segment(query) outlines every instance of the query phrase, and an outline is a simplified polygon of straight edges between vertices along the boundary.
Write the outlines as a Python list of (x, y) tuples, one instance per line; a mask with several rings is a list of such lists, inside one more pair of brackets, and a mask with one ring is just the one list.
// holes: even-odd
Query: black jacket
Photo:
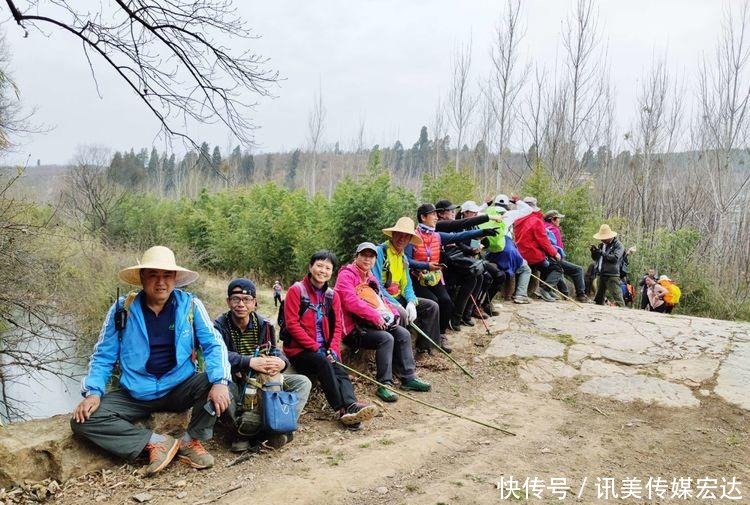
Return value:
[[(229, 311), (219, 316), (214, 322), (214, 328), (219, 331), (228, 350), (228, 360), (231, 366), (231, 372), (234, 377), (249, 372), (250, 368), (250, 360), (252, 356), (240, 354), (236, 350), (231, 334), (231, 325), (233, 325)], [(268, 345), (268, 350), (267, 355), (279, 357), (285, 362), (284, 371), (289, 365), (289, 361), (282, 351), (276, 346), (275, 329), (270, 320), (259, 316), (259, 333), (261, 345), (263, 346)]]
[[(597, 247), (591, 249), (591, 256), (597, 266), (597, 275), (608, 276), (615, 276), (620, 277), (620, 265), (624, 252), (624, 247), (616, 236), (609, 244), (602, 243)], [(599, 258), (603, 257), (601, 267), (598, 266)]]

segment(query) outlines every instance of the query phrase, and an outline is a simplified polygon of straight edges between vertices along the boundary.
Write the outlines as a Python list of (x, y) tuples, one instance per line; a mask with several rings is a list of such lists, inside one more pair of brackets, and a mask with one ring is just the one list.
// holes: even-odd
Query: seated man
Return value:
[[(215, 459), (205, 451), (200, 442), (211, 438), (216, 418), (229, 408), (231, 401), (228, 386), (230, 371), (226, 348), (220, 337), (214, 330), (203, 304), (191, 294), (175, 288), (187, 285), (198, 278), (198, 274), (177, 265), (172, 250), (162, 246), (154, 246), (145, 252), (139, 264), (119, 271), (119, 279), (126, 283), (143, 287), (136, 295), (118, 299), (108, 312), (91, 360), (88, 374), (82, 379), (82, 393), (85, 398), (74, 410), (71, 425), (73, 432), (86, 438), (107, 451), (124, 458), (134, 459), (145, 449), (149, 454), (150, 463), (144, 473), (151, 475), (165, 468), (175, 456), (194, 468), (201, 469), (212, 467)], [(165, 434), (159, 434), (133, 423), (160, 411), (181, 412), (193, 408), (187, 431), (179, 440)], [(120, 389), (108, 392), (107, 387), (114, 365), (119, 362), (120, 372)], [(202, 347), (206, 372), (196, 374), (195, 349), (196, 342)]]
[[(404, 252), (408, 244), (422, 244), (421, 238), (416, 235), (414, 221), (408, 217), (400, 217), (394, 226), (382, 230), (389, 240), (380, 244), (377, 249), (377, 257), (372, 269), (373, 274), (380, 284), (383, 295), (392, 302), (399, 312), (402, 326), (407, 326), (413, 323), (423, 330), (427, 336), (447, 352), (453, 351), (448, 345), (445, 335), (440, 333), (439, 320), (439, 307), (436, 301), (425, 298), (420, 298), (415, 295), (409, 269), (408, 260)], [(421, 336), (417, 340), (417, 352), (430, 352), (431, 344)]]
[(284, 306), (284, 319), (290, 340), (284, 340), (284, 349), (295, 369), (301, 373), (318, 379), (330, 407), (338, 412), (340, 422), (351, 430), (359, 429), (362, 422), (371, 419), (378, 411), (376, 406), (357, 402), (353, 385), (345, 369), (340, 366), (340, 345), (342, 337), (342, 316), (339, 296), (328, 287), (328, 282), (331, 278), (336, 260), (335, 256), (330, 251), (319, 251), (311, 256), (308, 275), (288, 288)]
[[(568, 261), (564, 246), (562, 234), (560, 227), (560, 220), (566, 216), (555, 210), (549, 210), (544, 215), (544, 222), (551, 244), (557, 249), (561, 256), (559, 263), (564, 275), (569, 277), (573, 282), (576, 293), (576, 297), (579, 302), (586, 303), (590, 301), (587, 297), (582, 267)], [(563, 295), (570, 296), (569, 290), (564, 278), (560, 278), (556, 287)]]
[[(425, 392), (431, 389), (430, 384), (420, 380), (416, 374), (416, 367), (412, 350), (411, 336), (408, 330), (398, 324), (399, 312), (392, 302), (382, 296), (380, 285), (371, 272), (372, 267), (376, 260), (377, 247), (369, 242), (362, 242), (356, 249), (353, 263), (342, 267), (338, 272), (335, 290), (342, 299), (344, 343), (355, 348), (375, 349), (376, 355), (377, 381), (390, 387), (393, 385), (393, 375), (394, 369), (401, 382), (401, 388), (408, 391), (418, 391)], [(384, 402), (397, 402), (398, 396), (388, 389), (380, 386), (376, 393)]]
[[(255, 310), (257, 302), (255, 285), (247, 278), (237, 278), (229, 283), (227, 293), (227, 304), (230, 310), (216, 319), (214, 325), (221, 335), (227, 348), (233, 379), (230, 387), (238, 409), (230, 409), (237, 432), (236, 437), (231, 447), (232, 452), (243, 452), (249, 449), (252, 438), (264, 439), (270, 447), (279, 448), (293, 439), (293, 434), (262, 434), (262, 415), (257, 400), (260, 394), (254, 385), (248, 384), (248, 378), (260, 375), (265, 380), (273, 381), (281, 378), (289, 363), (281, 350), (277, 347), (273, 323), (257, 314)], [(283, 390), (297, 392), (298, 398), (296, 413), (298, 418), (307, 402), (311, 388), (311, 381), (303, 375), (284, 373), (283, 378)]]

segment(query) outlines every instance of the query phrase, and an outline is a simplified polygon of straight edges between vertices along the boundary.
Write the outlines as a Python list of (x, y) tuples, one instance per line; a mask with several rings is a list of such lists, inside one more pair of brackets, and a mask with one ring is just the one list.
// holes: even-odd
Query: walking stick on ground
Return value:
[(410, 323), (409, 326), (435, 346), (438, 349), (450, 360), (464, 372), (468, 376), (473, 379), (475, 378), (469, 371), (460, 364), (448, 353), (440, 346), (436, 343), (422, 330), (414, 323)]
[(531, 277), (535, 278), (537, 280), (541, 283), (547, 286), (566, 299), (571, 302), (578, 306), (580, 308), (584, 308), (581, 304), (574, 300), (570, 297), (561, 292), (557, 289), (541, 279), (532, 273), (531, 272)]
[(489, 328), (482, 314), (482, 312), (475, 298), (471, 292), (469, 295), (472, 302), (486, 330), (488, 336), (491, 335), (490, 329)]
[(383, 384), (360, 372), (345, 365), (338, 360), (334, 360), (334, 362), (346, 370), (368, 381), (386, 389), (396, 394), (398, 394), (417, 403), (450, 415), (499, 431), (507, 435), (516, 436), (516, 434), (514, 433), (491, 424), (466, 416), (460, 414), (418, 399), (413, 396), (402, 391), (398, 391), (389, 385)]

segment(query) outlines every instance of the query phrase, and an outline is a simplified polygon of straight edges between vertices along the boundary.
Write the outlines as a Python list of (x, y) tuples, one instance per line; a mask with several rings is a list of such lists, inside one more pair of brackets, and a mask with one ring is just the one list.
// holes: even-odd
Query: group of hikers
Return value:
[[(338, 264), (333, 252), (319, 251), (311, 256), (306, 276), (290, 286), (282, 302), (282, 284), (274, 283), (274, 304), (280, 304), (278, 342), (273, 322), (257, 313), (257, 288), (249, 278), (235, 278), (227, 285), (226, 310), (212, 322), (201, 300), (180, 288), (196, 280), (199, 274), (177, 265), (173, 251), (159, 245), (146, 250), (138, 264), (119, 271), (119, 280), (142, 288), (116, 300), (107, 314), (82, 384), (83, 399), (72, 414), (72, 431), (115, 455), (132, 460), (145, 451), (150, 461), (144, 472), (150, 476), (166, 467), (175, 457), (197, 469), (210, 468), (215, 461), (200, 443), (212, 437), (215, 423), (220, 417), (232, 429), (232, 451), (243, 452), (261, 444), (277, 449), (292, 440), (294, 429), (284, 432), (270, 428), (260, 403), (268, 401), (260, 392), (273, 383), (279, 391), (294, 392), (294, 424), (304, 408), (315, 380), (343, 426), (355, 430), (379, 412), (376, 406), (358, 400), (341, 352), (342, 344), (352, 349), (372, 349), (375, 353), (377, 396), (385, 402), (397, 402), (400, 391), (428, 393), (432, 386), (416, 374), (415, 353), (452, 352), (447, 331), (458, 332), (497, 314), (493, 300), (502, 289), (504, 298), (519, 304), (530, 304), (528, 292), (531, 276), (539, 280), (538, 296), (549, 303), (572, 296), (565, 277), (570, 278), (577, 302), (589, 302), (583, 268), (568, 261), (559, 224), (564, 215), (554, 209), (543, 213), (532, 196), (522, 199), (501, 194), (480, 205), (470, 200), (457, 207), (447, 200), (419, 205), (416, 218), (402, 217), (383, 231), (382, 243), (362, 242), (355, 247), (353, 261), (337, 270), (335, 286), (328, 285)], [(590, 246), (597, 284), (595, 302), (622, 304), (621, 271), (624, 248), (607, 223), (593, 236), (600, 244)], [(193, 407), (187, 431), (177, 439), (134, 423), (158, 411), (185, 411)], [(652, 271), (642, 281), (650, 308), (665, 312), (669, 292)], [(119, 389), (107, 390), (114, 373), (119, 377)], [(203, 371), (197, 374), (198, 350), (202, 356)], [(413, 348), (410, 328), (418, 334)]]

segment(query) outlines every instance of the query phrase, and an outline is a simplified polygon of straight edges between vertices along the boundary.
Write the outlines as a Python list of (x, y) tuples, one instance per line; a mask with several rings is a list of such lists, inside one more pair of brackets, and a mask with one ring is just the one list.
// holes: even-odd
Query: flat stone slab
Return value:
[(658, 357), (640, 354), (603, 347), (601, 349), (601, 356), (606, 359), (615, 362), (627, 365), (642, 365), (654, 363), (658, 361)]
[(713, 377), (720, 364), (719, 359), (713, 358), (706, 356), (701, 357), (681, 360), (671, 361), (658, 366), (658, 371), (668, 379), (680, 381), (688, 381), (699, 384)]
[(635, 375), (636, 371), (632, 369), (604, 361), (591, 359), (587, 359), (581, 362), (580, 370), (579, 371), (580, 375), (590, 376), (605, 377), (620, 375)]
[(697, 407), (701, 403), (693, 395), (690, 389), (685, 386), (668, 382), (661, 379), (639, 375), (627, 376), (620, 375), (608, 377), (595, 378), (586, 382), (579, 387), (580, 391), (594, 395), (612, 398), (624, 402), (630, 402), (638, 400), (648, 403), (654, 403), (668, 407)]
[(716, 386), (713, 392), (731, 403), (735, 404), (745, 409), (750, 409), (750, 342), (739, 342), (735, 343), (729, 356), (720, 366)]
[(571, 378), (578, 375), (578, 371), (574, 368), (558, 360), (544, 358), (531, 361), (520, 367), (519, 372), (519, 377), (527, 383), (548, 383), (560, 378)]
[(513, 356), (534, 358), (535, 357), (555, 358), (563, 355), (565, 345), (554, 340), (536, 335), (514, 332), (510, 332), (494, 337), (487, 349), (486, 354), (496, 357), (508, 357)]

